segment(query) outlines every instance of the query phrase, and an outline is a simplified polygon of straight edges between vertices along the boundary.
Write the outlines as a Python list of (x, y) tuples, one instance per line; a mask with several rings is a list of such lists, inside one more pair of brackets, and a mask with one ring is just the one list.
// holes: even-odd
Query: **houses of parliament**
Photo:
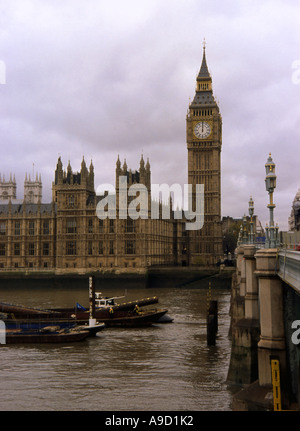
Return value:
[[(172, 209), (170, 218), (166, 219), (160, 215), (157, 219), (148, 218), (98, 218), (96, 211), (100, 198), (95, 192), (94, 181), (94, 167), (92, 163), (88, 166), (83, 158), (79, 171), (73, 171), (70, 162), (65, 169), (59, 156), (52, 185), (52, 202), (42, 204), (42, 184), (40, 176), (33, 178), (26, 175), (24, 186), (24, 199), (19, 202), (16, 198), (16, 181), (12, 176), (7, 180), (0, 176), (0, 271), (51, 271), (56, 274), (75, 273), (79, 274), (94, 271), (116, 270), (121, 271), (143, 271), (152, 266), (203, 266), (216, 264), (223, 255), (222, 244), (221, 213), (221, 176), (220, 161), (222, 141), (222, 120), (218, 105), (213, 97), (212, 80), (207, 65), (204, 45), (202, 63), (196, 80), (195, 97), (189, 105), (186, 120), (186, 138), (188, 161), (188, 184), (192, 184), (194, 190), (197, 184), (204, 184), (204, 226), (198, 230), (186, 230), (185, 220), (176, 218)], [(146, 186), (151, 200), (151, 170), (149, 160), (145, 161), (141, 155), (140, 164), (137, 170), (128, 169), (126, 161), (122, 164), (118, 157), (116, 163), (116, 194), (120, 175), (126, 177), (128, 187), (134, 184), (142, 184)], [(163, 203), (158, 205), (161, 214)]]

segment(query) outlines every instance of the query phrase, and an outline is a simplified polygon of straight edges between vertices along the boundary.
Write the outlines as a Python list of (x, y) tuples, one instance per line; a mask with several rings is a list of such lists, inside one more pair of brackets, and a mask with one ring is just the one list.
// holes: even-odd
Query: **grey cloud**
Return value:
[(222, 215), (242, 216), (247, 209), (249, 196), (253, 194), (257, 213), (264, 223), (268, 220), (266, 192), (264, 188), (264, 164), (270, 151), (277, 166), (278, 187), (275, 193), (276, 208), (275, 219), (286, 229), (292, 199), (299, 187), (299, 87), (291, 81), (292, 65), (298, 53), (298, 29), (296, 17), (300, 15), (297, 3), (273, 2), (243, 1), (212, 1), (136, 1), (107, 3), (93, 0), (64, 2), (50, 1), (18, 0), (3, 7), (0, 50), (7, 67), (7, 84), (1, 86), (0, 127), (2, 152), (0, 173), (15, 172), (18, 179), (18, 190), (21, 195), (25, 172), (32, 170), (32, 162), (42, 175), (44, 200), (50, 199), (54, 170), (59, 152), (66, 166), (69, 158), (74, 169), (79, 169), (83, 154), (88, 161), (93, 157), (96, 184), (114, 181), (116, 159), (126, 157), (129, 167), (137, 169), (141, 153), (150, 159), (153, 183), (184, 183), (187, 179), (187, 155), (185, 139), (185, 118), (189, 98), (194, 96), (195, 78), (201, 64), (203, 36), (207, 42), (207, 61), (213, 77), (214, 94), (219, 99), (223, 120), (222, 179)]

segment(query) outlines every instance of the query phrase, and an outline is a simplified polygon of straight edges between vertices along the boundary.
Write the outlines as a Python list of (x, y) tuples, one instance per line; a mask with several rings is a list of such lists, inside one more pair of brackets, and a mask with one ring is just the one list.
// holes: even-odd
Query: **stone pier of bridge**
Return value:
[(274, 410), (273, 384), (271, 363), (274, 359), (278, 361), (280, 366), (280, 401), (282, 409), (299, 409), (299, 399), (291, 389), (293, 376), (291, 376), (289, 364), (289, 350), (287, 344), (284, 308), (284, 284), (278, 274), (278, 249), (258, 248), (252, 244), (241, 244), (236, 251), (236, 271), (232, 280), (231, 325), (230, 329), (232, 342), (231, 358), (228, 372), (227, 381), (240, 389), (234, 394), (232, 410)]

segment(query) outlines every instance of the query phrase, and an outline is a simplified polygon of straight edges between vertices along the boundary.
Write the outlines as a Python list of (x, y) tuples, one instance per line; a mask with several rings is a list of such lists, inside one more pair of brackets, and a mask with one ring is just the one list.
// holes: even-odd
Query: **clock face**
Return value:
[(211, 131), (211, 127), (210, 126), (207, 122), (201, 121), (197, 123), (194, 128), (194, 133), (197, 138), (201, 139), (206, 138), (210, 135)]

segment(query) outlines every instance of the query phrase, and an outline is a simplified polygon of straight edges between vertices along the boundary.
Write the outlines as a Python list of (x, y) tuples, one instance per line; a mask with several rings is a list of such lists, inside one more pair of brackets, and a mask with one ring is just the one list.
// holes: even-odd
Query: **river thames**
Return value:
[[(227, 374), (230, 360), (231, 342), (228, 334), (230, 323), (229, 311), (230, 305), (230, 289), (212, 289), (212, 299), (218, 300), (218, 317), (219, 329), (215, 346), (207, 346), (206, 337), (207, 288), (169, 288), (152, 289), (138, 288), (127, 289), (127, 297), (119, 300), (121, 302), (155, 296), (159, 297), (159, 303), (154, 306), (168, 309), (168, 315), (174, 319), (173, 323), (159, 324), (144, 328), (106, 328), (94, 338), (89, 338), (79, 343), (48, 345), (1, 345), (1, 365), (0, 372), (1, 386), (0, 411), (188, 411), (231, 411), (232, 389), (226, 383)], [(0, 292), (0, 301), (43, 308), (73, 306), (78, 302), (88, 307), (88, 288), (26, 288), (10, 288), (1, 283)], [(124, 296), (124, 290), (107, 286), (103, 292), (106, 296)]]

